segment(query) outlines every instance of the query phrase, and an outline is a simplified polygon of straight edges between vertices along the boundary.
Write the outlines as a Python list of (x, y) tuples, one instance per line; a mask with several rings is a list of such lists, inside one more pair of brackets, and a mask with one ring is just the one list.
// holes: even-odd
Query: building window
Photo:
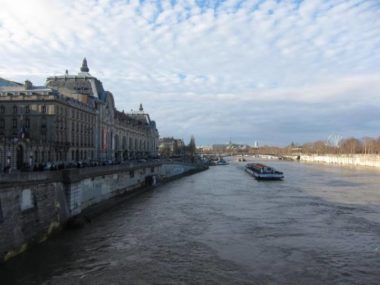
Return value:
[(25, 128), (30, 128), (30, 121), (27, 117), (27, 119), (25, 119)]
[(0, 113), (5, 113), (5, 107), (4, 106), (0, 106)]
[(16, 114), (17, 114), (18, 109), (17, 106), (13, 106), (13, 113)]
[(13, 119), (12, 122), (12, 126), (13, 128), (17, 128), (17, 119)]
[(43, 105), (42, 108), (42, 113), (46, 113), (47, 109), (45, 105)]
[(25, 113), (30, 113), (30, 108), (28, 104), (26, 107), (25, 105)]
[(46, 135), (47, 130), (46, 125), (47, 124), (42, 124), (41, 127), (41, 133), (42, 135)]
[(0, 127), (2, 130), (5, 126), (5, 124), (4, 119), (0, 119)]

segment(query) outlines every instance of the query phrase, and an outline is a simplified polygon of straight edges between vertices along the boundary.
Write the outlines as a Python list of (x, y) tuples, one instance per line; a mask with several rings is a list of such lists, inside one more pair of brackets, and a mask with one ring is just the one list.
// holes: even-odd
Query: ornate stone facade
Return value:
[(185, 145), (182, 139), (175, 138), (171, 137), (164, 137), (159, 140), (159, 151), (161, 156), (164, 157), (174, 156), (183, 155), (185, 154)]
[(141, 104), (139, 111), (128, 113), (121, 112), (116, 109), (112, 93), (104, 90), (101, 81), (90, 74), (86, 59), (84, 59), (80, 72), (76, 75), (66, 75), (48, 77), (45, 86), (39, 87), (33, 86), (31, 82), (27, 81), (23, 84), (12, 84), (0, 86), (0, 169), (9, 166), (13, 169), (19, 169), (27, 165), (31, 166), (37, 163), (46, 163), (52, 161), (59, 161), (66, 162), (70, 161), (107, 160), (116, 160), (121, 161), (129, 159), (158, 155), (158, 141), (159, 137), (155, 122), (151, 120), (149, 115), (144, 112)]

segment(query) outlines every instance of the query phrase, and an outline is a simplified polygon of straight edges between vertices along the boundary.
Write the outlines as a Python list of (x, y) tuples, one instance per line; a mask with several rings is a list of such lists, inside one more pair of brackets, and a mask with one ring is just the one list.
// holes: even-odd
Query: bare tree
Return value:
[(346, 154), (354, 154), (361, 153), (363, 148), (362, 145), (361, 141), (353, 137), (349, 138), (342, 141), (341, 146), (342, 152)]

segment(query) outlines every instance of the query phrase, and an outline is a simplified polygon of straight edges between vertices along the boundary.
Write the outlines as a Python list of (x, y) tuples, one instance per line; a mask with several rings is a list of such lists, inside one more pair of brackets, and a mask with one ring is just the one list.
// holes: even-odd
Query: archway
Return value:
[(128, 160), (128, 150), (125, 150), (123, 153), (123, 160)]
[(119, 161), (120, 159), (120, 147), (119, 136), (116, 134), (114, 138), (114, 156), (115, 160)]
[(16, 165), (17, 169), (21, 169), (23, 165), (24, 159), (24, 151), (22, 145), (18, 145), (16, 151)]

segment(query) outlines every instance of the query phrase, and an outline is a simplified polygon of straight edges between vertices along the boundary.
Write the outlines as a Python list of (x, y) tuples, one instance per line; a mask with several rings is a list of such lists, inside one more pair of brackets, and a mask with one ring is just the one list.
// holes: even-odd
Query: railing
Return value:
[(0, 187), (8, 187), (17, 183), (33, 183), (50, 181), (53, 182), (58, 182), (69, 183), (81, 180), (87, 178), (99, 176), (108, 175), (115, 173), (122, 172), (144, 168), (156, 167), (161, 165), (161, 162), (157, 161), (158, 162), (133, 162), (126, 164), (103, 166), (80, 168), (71, 168), (53, 171), (48, 170), (44, 171), (30, 172), (24, 172), (2, 173), (0, 175)]

